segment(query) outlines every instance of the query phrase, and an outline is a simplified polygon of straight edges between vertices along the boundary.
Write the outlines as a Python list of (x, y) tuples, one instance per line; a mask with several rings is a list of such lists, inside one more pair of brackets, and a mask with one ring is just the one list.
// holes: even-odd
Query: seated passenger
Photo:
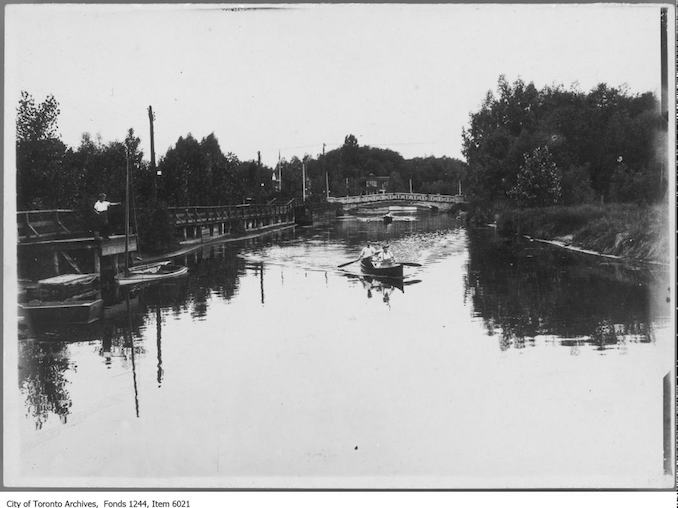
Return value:
[(385, 245), (382, 250), (379, 257), (379, 262), (380, 266), (386, 266), (395, 264), (395, 260), (393, 255), (389, 249), (389, 245)]

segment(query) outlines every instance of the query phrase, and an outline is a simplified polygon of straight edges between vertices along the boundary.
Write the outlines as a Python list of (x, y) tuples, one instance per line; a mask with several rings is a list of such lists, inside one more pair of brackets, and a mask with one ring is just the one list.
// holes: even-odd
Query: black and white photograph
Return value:
[[(417, 490), (675, 489), (675, 160), (675, 6), (671, 4), (57, 4), (6, 4), (4, 57), (3, 486), (22, 489)], [(127, 502), (117, 508), (152, 508)]]

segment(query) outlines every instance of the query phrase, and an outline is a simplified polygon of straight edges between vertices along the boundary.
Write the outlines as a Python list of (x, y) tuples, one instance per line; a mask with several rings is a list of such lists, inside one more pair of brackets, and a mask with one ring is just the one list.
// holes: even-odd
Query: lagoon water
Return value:
[[(278, 232), (265, 237), (206, 247), (177, 260), (191, 268), (185, 280), (110, 296), (105, 319), (85, 327), (20, 326), (14, 383), (5, 387), (5, 484), (26, 486), (169, 487), (543, 488), (548, 487), (670, 487), (673, 479), (663, 472), (662, 377), (672, 369), (674, 352), (667, 270), (629, 266), (544, 245), (500, 238), (492, 228), (468, 229), (448, 215), (419, 216), (414, 220), (397, 220), (389, 225), (365, 217)], [(395, 285), (362, 277), (356, 263), (338, 271), (337, 265), (355, 258), (366, 238), (388, 243), (398, 259), (423, 265), (406, 268), (406, 283)]]

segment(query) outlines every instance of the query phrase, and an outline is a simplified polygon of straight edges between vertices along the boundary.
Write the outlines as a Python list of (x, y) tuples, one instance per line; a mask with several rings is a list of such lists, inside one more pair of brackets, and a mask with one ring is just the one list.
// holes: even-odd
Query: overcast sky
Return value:
[[(511, 82), (519, 77), (536, 85), (577, 83), (585, 91), (602, 82), (628, 86), (631, 92), (660, 91), (659, 7), (648, 5), (558, 5), (554, 6), (376, 5), (292, 6), (288, 8), (232, 10), (232, 6), (132, 6), (60, 5), (8, 6), (6, 13), (6, 106), (11, 113), (23, 89), (39, 100), (53, 93), (61, 105), (60, 132), (64, 143), (77, 147), (83, 132), (100, 135), (104, 142), (123, 139), (130, 126), (140, 135), (146, 159), (149, 155), (148, 104), (156, 111), (156, 152), (159, 159), (178, 138), (190, 132), (199, 139), (214, 131), (224, 152), (232, 152), (242, 159), (254, 159), (259, 149), (264, 162), (273, 166), (280, 150), (283, 157), (320, 153), (325, 142), (330, 150), (341, 144), (346, 133), (355, 133), (360, 144), (392, 148), (406, 157), (430, 155), (461, 157), (461, 132), (489, 89), (495, 89), (498, 76), (503, 73)], [(6, 131), (12, 141), (14, 130), (12, 118)]]

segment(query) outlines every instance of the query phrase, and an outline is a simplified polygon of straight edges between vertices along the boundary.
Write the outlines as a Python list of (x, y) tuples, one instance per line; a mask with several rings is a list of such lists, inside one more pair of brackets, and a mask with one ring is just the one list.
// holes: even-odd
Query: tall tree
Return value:
[(36, 104), (35, 100), (29, 92), (22, 91), (17, 110), (16, 137), (17, 203), (18, 209), (35, 208), (48, 208), (68, 205), (72, 202), (76, 176), (64, 170), (64, 159), (67, 149), (66, 145), (59, 139), (57, 122), (60, 111), (58, 102), (51, 94), (42, 103)]

